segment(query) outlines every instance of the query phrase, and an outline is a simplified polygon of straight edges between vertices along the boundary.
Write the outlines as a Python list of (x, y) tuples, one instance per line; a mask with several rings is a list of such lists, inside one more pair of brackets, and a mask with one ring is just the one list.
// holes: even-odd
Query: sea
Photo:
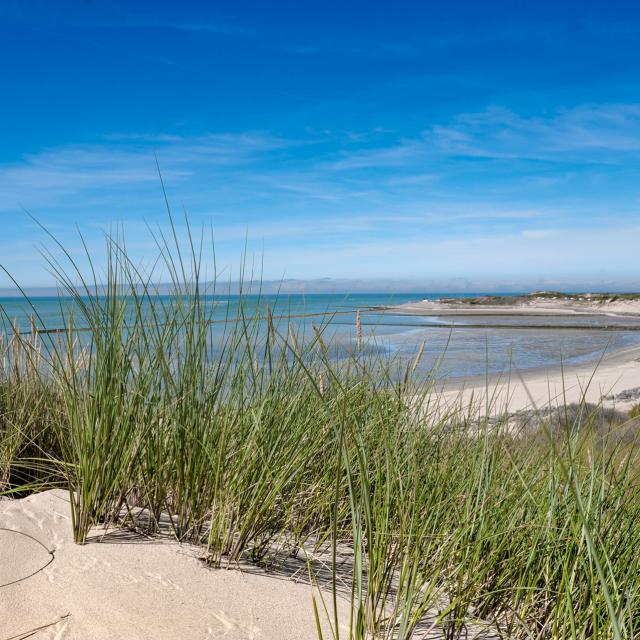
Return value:
[[(269, 312), (277, 319), (279, 330), (287, 334), (289, 323), (300, 340), (313, 339), (319, 329), (332, 357), (338, 360), (352, 355), (358, 348), (357, 313), (361, 322), (361, 355), (389, 361), (401, 367), (416, 360), (417, 353), (421, 354), (415, 375), (432, 375), (439, 378), (462, 378), (541, 368), (550, 368), (595, 362), (604, 354), (640, 344), (640, 319), (603, 316), (440, 317), (436, 314), (427, 316), (407, 315), (381, 309), (430, 299), (487, 295), (487, 292), (467, 293), (416, 293), (395, 294), (386, 293), (346, 294), (263, 294), (206, 296), (205, 301), (215, 322), (211, 326), (212, 345), (223, 334), (225, 326), (236, 317), (241, 304), (247, 317), (259, 310), (263, 317)], [(33, 321), (40, 332), (64, 329), (68, 311), (76, 306), (69, 297), (33, 297), (28, 300), (16, 297), (0, 298), (0, 332), (11, 333), (14, 322), (21, 332), (29, 332)], [(74, 326), (82, 328), (82, 315), (77, 308), (73, 311)]]

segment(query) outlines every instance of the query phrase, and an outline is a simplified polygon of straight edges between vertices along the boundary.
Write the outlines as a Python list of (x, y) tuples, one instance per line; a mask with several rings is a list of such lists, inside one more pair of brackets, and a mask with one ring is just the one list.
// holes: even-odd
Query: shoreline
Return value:
[[(491, 415), (497, 415), (525, 410), (532, 410), (584, 401), (605, 407), (626, 411), (640, 401), (640, 345), (613, 351), (587, 363), (551, 366), (519, 371), (515, 369), (485, 376), (456, 377), (437, 381), (433, 387), (446, 407), (457, 407), (474, 412), (480, 411), (487, 406)], [(618, 398), (619, 393), (634, 391), (628, 398)]]
[[(438, 395), (438, 403), (441, 408), (496, 415), (584, 401), (623, 411), (627, 411), (640, 400), (640, 344), (603, 352), (587, 361), (568, 365), (557, 364), (520, 370), (513, 368), (498, 373), (442, 378), (435, 381), (434, 390)], [(561, 305), (551, 305), (547, 302), (532, 301), (523, 305), (482, 305), (472, 308), (463, 308), (463, 302), (446, 303), (427, 300), (385, 309), (389, 313), (411, 316), (433, 316), (464, 317), (483, 316), (547, 316), (552, 317), (585, 316), (640, 318), (640, 302), (634, 300), (602, 305), (599, 309), (582, 307), (583, 302), (561, 301)], [(557, 327), (541, 325), (540, 330), (553, 330)], [(486, 328), (519, 328), (494, 326)], [(598, 331), (600, 327), (587, 327)], [(612, 330), (609, 326), (601, 330)], [(631, 392), (620, 398), (624, 392)]]

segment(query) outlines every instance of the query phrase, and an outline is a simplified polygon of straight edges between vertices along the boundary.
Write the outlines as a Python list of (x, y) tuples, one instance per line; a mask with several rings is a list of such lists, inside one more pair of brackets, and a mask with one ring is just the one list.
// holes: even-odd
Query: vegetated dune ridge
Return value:
[(445, 316), (450, 315), (545, 315), (596, 314), (640, 316), (640, 294), (633, 293), (627, 294), (570, 294), (544, 291), (546, 292), (535, 292), (525, 295), (483, 296), (464, 298), (445, 298), (409, 303), (388, 309), (396, 313), (402, 313), (420, 315), (430, 315), (434, 313)]
[(0, 499), (0, 586), (0, 609), (0, 638), (25, 638), (40, 628), (35, 637), (41, 640), (201, 640), (222, 638), (232, 640), (297, 640), (317, 638), (312, 606), (312, 591), (303, 574), (300, 582), (268, 575), (264, 571), (212, 570), (199, 559), (204, 549), (159, 537), (148, 538), (123, 530), (109, 532), (95, 531), (90, 542), (84, 545), (74, 545), (69, 514), (68, 494), (61, 490), (51, 490), (18, 500)]

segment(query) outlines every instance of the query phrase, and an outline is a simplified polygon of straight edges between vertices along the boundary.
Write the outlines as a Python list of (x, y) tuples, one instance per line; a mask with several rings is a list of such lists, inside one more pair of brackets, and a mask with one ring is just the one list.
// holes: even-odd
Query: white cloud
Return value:
[(543, 239), (558, 235), (559, 231), (555, 229), (524, 229), (522, 232), (522, 236), (526, 238), (535, 239)]
[(503, 107), (492, 107), (480, 112), (461, 114), (448, 123), (437, 123), (425, 128), (418, 136), (360, 150), (345, 152), (336, 160), (325, 165), (329, 169), (336, 171), (348, 171), (377, 168), (422, 168), (428, 166), (436, 168), (443, 159), (462, 156), (504, 160), (540, 160), (557, 163), (566, 162), (581, 164), (622, 162), (631, 155), (640, 159), (640, 104), (588, 104), (560, 110), (545, 115), (525, 116)]
[[(99, 230), (119, 220), (133, 231), (134, 248), (142, 254), (150, 248), (138, 239), (145, 226), (135, 220), (166, 220), (155, 160), (157, 154), (175, 212), (180, 212), (182, 199), (194, 224), (213, 222), (224, 258), (230, 265), (237, 256), (248, 232), (252, 250), (264, 250), (273, 275), (289, 274), (296, 277), (331, 275), (383, 276), (385, 269), (406, 276), (415, 272), (463, 275), (481, 270), (518, 273), (525, 262), (550, 273), (555, 269), (585, 270), (595, 265), (624, 265), (629, 272), (635, 269), (627, 252), (639, 201), (630, 184), (619, 206), (612, 207), (613, 189), (605, 188), (601, 197), (593, 199), (576, 187), (564, 193), (561, 170), (538, 174), (520, 170), (510, 174), (514, 161), (491, 170), (486, 163), (460, 164), (455, 158), (463, 149), (480, 157), (542, 157), (555, 145), (552, 156), (587, 159), (607, 146), (611, 159), (640, 150), (640, 106), (606, 105), (598, 107), (584, 107), (530, 119), (502, 109), (461, 116), (446, 127), (432, 127), (417, 137), (390, 142), (394, 133), (386, 132), (319, 145), (317, 132), (307, 139), (285, 138), (263, 132), (251, 132), (189, 136), (160, 132), (116, 133), (96, 143), (69, 145), (26, 156), (19, 162), (0, 166), (0, 210), (8, 219), (22, 204), (46, 225), (58, 224), (65, 241), (72, 238), (71, 228), (76, 221), (99, 238)], [(25, 254), (38, 261), (35, 251), (18, 256), (11, 250), (19, 233), (11, 221), (0, 241), (0, 253), (23, 266)], [(580, 236), (589, 247), (590, 260), (574, 250)], [(610, 244), (597, 251), (595, 241), (599, 233)], [(554, 131), (565, 131), (561, 150)], [(621, 139), (623, 129), (629, 130), (629, 140)], [(575, 223), (576, 233), (565, 232)]]
[(108, 190), (152, 186), (159, 194), (160, 184), (156, 164), (158, 158), (163, 176), (170, 184), (177, 184), (204, 168), (227, 171), (246, 167), (291, 143), (284, 139), (261, 133), (242, 133), (193, 136), (189, 137), (160, 134), (115, 134), (110, 141), (103, 143), (69, 145), (24, 156), (20, 162), (0, 166), (0, 210), (15, 210), (21, 203), (29, 208), (68, 205), (75, 195), (84, 199), (100, 190), (108, 197)]
[(559, 110), (546, 116), (522, 116), (508, 109), (493, 107), (483, 112), (459, 115), (451, 124), (435, 127), (425, 135), (431, 140), (445, 153), (500, 158), (559, 160), (570, 156), (572, 160), (581, 163), (597, 161), (612, 161), (619, 157), (631, 153), (640, 155), (640, 104), (619, 104), (583, 105), (569, 109)]
[(470, 238), (434, 240), (426, 236), (422, 239), (370, 239), (361, 243), (355, 238), (341, 246), (326, 245), (315, 251), (301, 251), (292, 247), (265, 252), (265, 262), (272, 273), (280, 268), (293, 278), (303, 271), (304, 277), (337, 276), (347, 274), (351, 277), (374, 278), (401, 278), (410, 276), (417, 278), (498, 277), (512, 281), (535, 277), (549, 277), (562, 278), (583, 274), (637, 274), (637, 245), (640, 240), (640, 233), (632, 228), (605, 230), (565, 230), (546, 238), (544, 243), (532, 243), (520, 234), (487, 235)]

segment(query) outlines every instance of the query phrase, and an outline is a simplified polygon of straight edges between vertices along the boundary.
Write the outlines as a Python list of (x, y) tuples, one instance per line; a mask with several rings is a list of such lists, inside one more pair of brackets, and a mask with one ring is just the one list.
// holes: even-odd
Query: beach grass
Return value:
[[(53, 486), (67, 486), (70, 495), (74, 541), (84, 543), (95, 524), (135, 525), (155, 534), (162, 516), (167, 516), (176, 539), (200, 544), (211, 567), (232, 568), (245, 561), (274, 566), (294, 555), (307, 561), (318, 633), (321, 638), (363, 638), (473, 637), (476, 633), (515, 638), (636, 638), (640, 633), (640, 532), (639, 452), (633, 418), (604, 425), (597, 410), (584, 403), (539, 416), (535, 428), (515, 428), (511, 419), (490, 420), (491, 406), (482, 411), (445, 407), (429, 376), (416, 377), (416, 365), (369, 355), (359, 338), (353, 353), (338, 360), (331, 357), (321, 326), (300, 336), (282, 319), (242, 301), (227, 322), (213, 325), (212, 286), (204, 276), (206, 243), (190, 235), (185, 247), (174, 234), (155, 236), (158, 260), (148, 273), (130, 259), (122, 239), (107, 237), (109, 261), (104, 273), (83, 274), (62, 246), (46, 256), (64, 297), (73, 301), (73, 315), (66, 309), (66, 330), (55, 335), (41, 332), (35, 304), (32, 335), (20, 336), (6, 318), (0, 386), (0, 491), (14, 495)], [(153, 284), (162, 272), (172, 281), (171, 296), (159, 296)], [(141, 508), (149, 516), (143, 523), (136, 518)], [(317, 559), (330, 568), (323, 573)]]

